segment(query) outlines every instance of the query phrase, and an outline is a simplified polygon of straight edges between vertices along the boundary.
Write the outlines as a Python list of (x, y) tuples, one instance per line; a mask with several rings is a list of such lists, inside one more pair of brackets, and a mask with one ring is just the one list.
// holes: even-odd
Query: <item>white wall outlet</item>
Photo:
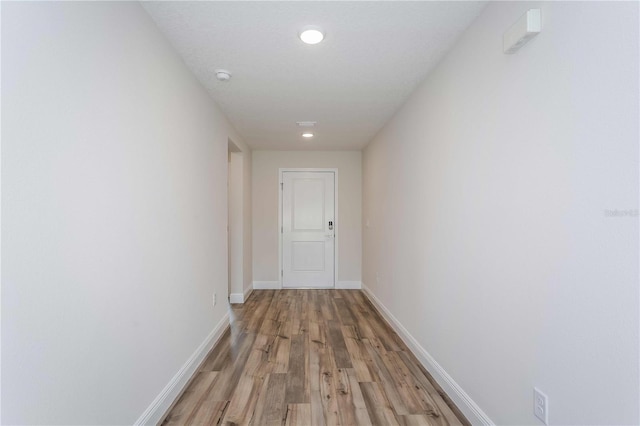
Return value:
[(217, 298), (216, 295), (217, 297), (216, 293), (213, 293), (212, 302), (213, 302), (213, 306), (215, 306), (217, 302)]
[(546, 425), (548, 425), (548, 412), (549, 408), (548, 403), (548, 399), (547, 395), (537, 388), (534, 387), (534, 412), (535, 416), (539, 419)]

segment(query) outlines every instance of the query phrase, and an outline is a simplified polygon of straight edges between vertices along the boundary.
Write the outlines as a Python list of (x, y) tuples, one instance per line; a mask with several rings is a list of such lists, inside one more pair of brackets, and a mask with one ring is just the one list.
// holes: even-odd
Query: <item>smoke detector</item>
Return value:
[(215, 73), (216, 78), (220, 81), (226, 82), (226, 81), (230, 80), (231, 76), (231, 74), (229, 71), (220, 69), (221, 70), (216, 70)]
[(317, 122), (315, 121), (299, 121), (295, 123), (300, 127), (314, 127)]

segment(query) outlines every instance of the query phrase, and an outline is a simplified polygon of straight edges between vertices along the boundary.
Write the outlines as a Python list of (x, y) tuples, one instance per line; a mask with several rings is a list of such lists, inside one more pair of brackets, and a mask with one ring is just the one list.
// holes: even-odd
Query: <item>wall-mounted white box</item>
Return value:
[(518, 20), (503, 36), (503, 48), (505, 54), (513, 54), (523, 46), (527, 42), (541, 31), (541, 9), (530, 9), (522, 16)]

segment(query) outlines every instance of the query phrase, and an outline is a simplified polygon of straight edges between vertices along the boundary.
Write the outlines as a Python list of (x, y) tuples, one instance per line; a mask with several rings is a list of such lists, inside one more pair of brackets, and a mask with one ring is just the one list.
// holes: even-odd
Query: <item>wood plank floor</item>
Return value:
[(244, 305), (233, 305), (231, 326), (203, 363), (191, 382), (165, 419), (163, 424), (256, 425), (437, 425), (468, 424), (424, 370), (400, 339), (385, 322), (360, 290), (263, 290), (253, 292)]

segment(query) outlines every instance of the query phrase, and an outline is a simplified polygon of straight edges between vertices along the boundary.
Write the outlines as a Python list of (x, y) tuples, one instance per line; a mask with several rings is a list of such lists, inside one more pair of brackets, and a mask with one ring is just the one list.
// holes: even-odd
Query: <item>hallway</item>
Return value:
[(320, 424), (640, 425), (640, 77), (640, 2), (624, 1), (169, 1), (68, 2), (1, 1), (2, 63), (0, 281), (0, 424), (14, 425), (308, 424)]
[(231, 326), (206, 359), (191, 383), (165, 420), (164, 425), (192, 424), (317, 425), (368, 425), (445, 425), (467, 423), (452, 411), (405, 345), (384, 321), (361, 291), (353, 290), (255, 290), (244, 305), (234, 305)]

